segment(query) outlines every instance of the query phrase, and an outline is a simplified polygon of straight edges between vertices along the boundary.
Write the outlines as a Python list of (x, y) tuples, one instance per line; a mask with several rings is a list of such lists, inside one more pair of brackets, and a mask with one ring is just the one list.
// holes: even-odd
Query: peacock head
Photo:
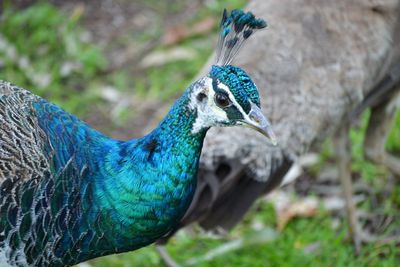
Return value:
[(254, 129), (266, 136), (272, 144), (277, 145), (276, 138), (269, 122), (260, 109), (260, 99), (257, 87), (247, 73), (239, 67), (229, 65), (241, 46), (255, 30), (266, 27), (265, 21), (260, 19), (256, 19), (252, 13), (245, 13), (240, 10), (233, 10), (229, 15), (225, 9), (224, 11), (221, 23), (221, 33), (218, 44), (216, 56), (216, 64), (212, 66), (208, 75), (195, 82), (191, 94), (191, 106), (196, 109), (197, 117), (192, 131), (196, 132), (202, 129), (214, 126), (229, 126), (240, 125), (249, 127)]

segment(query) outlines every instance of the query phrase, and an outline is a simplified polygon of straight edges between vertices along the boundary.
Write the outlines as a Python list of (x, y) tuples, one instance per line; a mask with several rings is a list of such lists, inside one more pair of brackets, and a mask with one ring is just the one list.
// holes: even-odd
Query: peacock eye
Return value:
[(221, 93), (217, 93), (215, 96), (215, 102), (219, 107), (223, 108), (227, 107), (231, 105), (231, 101), (229, 99), (227, 95)]

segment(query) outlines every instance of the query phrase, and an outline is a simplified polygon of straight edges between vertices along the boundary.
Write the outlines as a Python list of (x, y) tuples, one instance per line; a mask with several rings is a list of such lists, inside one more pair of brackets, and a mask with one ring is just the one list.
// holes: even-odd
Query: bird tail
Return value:
[(229, 65), (232, 60), (240, 49), (245, 41), (252, 35), (255, 30), (261, 29), (266, 27), (267, 23), (262, 19), (255, 18), (255, 16), (250, 12), (245, 13), (244, 11), (240, 10), (234, 10), (229, 14), (225, 8), (223, 14), (220, 25), (221, 30), (217, 46), (216, 55), (216, 65), (222, 66)]

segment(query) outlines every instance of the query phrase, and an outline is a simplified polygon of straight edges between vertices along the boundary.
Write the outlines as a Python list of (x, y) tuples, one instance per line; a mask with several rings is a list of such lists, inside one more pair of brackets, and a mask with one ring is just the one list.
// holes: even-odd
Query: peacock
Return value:
[(266, 27), (266, 22), (250, 13), (237, 10), (230, 12), (224, 10), (220, 26), (221, 31), (216, 51), (216, 62), (208, 73), (191, 84), (173, 106), (170, 111), (154, 130), (142, 138), (121, 141), (110, 138), (61, 108), (26, 90), (4, 81), (0, 81), (0, 266), (70, 266), (97, 257), (134, 250), (150, 244), (174, 229), (180, 221), (191, 203), (196, 187), (196, 177), (203, 141), (209, 128), (215, 126), (246, 126), (254, 129), (266, 136), (269, 144), (276, 144), (276, 138), (269, 122), (260, 110), (260, 99), (257, 87), (245, 71), (229, 64), (245, 41), (257, 30)]

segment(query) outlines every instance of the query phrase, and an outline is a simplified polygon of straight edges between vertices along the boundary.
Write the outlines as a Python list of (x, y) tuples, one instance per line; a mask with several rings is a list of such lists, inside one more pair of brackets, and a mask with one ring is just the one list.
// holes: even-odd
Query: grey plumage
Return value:
[(396, 24), (399, 24), (399, 0), (368, 1), (358, 0), (353, 1), (305, 0), (294, 1), (286, 0), (276, 0), (270, 1), (254, 0), (249, 3), (247, 9), (256, 10), (256, 15), (268, 18), (270, 30), (262, 32), (247, 43), (249, 49), (240, 53), (234, 63), (247, 68), (256, 81), (263, 99), (262, 107), (267, 114), (271, 114), (271, 121), (279, 141), (279, 147), (271, 147), (259, 136), (250, 131), (239, 129), (228, 131), (224, 129), (213, 129), (206, 140), (201, 161), (201, 170), (197, 195), (182, 225), (196, 221), (208, 229), (223, 227), (228, 229), (239, 222), (254, 200), (272, 189), (271, 184), (277, 185), (294, 161), (309, 150), (316, 149), (324, 139), (335, 133), (354, 108), (361, 103), (370, 90), (385, 76), (395, 60), (394, 51), (397, 45), (394, 41)]

